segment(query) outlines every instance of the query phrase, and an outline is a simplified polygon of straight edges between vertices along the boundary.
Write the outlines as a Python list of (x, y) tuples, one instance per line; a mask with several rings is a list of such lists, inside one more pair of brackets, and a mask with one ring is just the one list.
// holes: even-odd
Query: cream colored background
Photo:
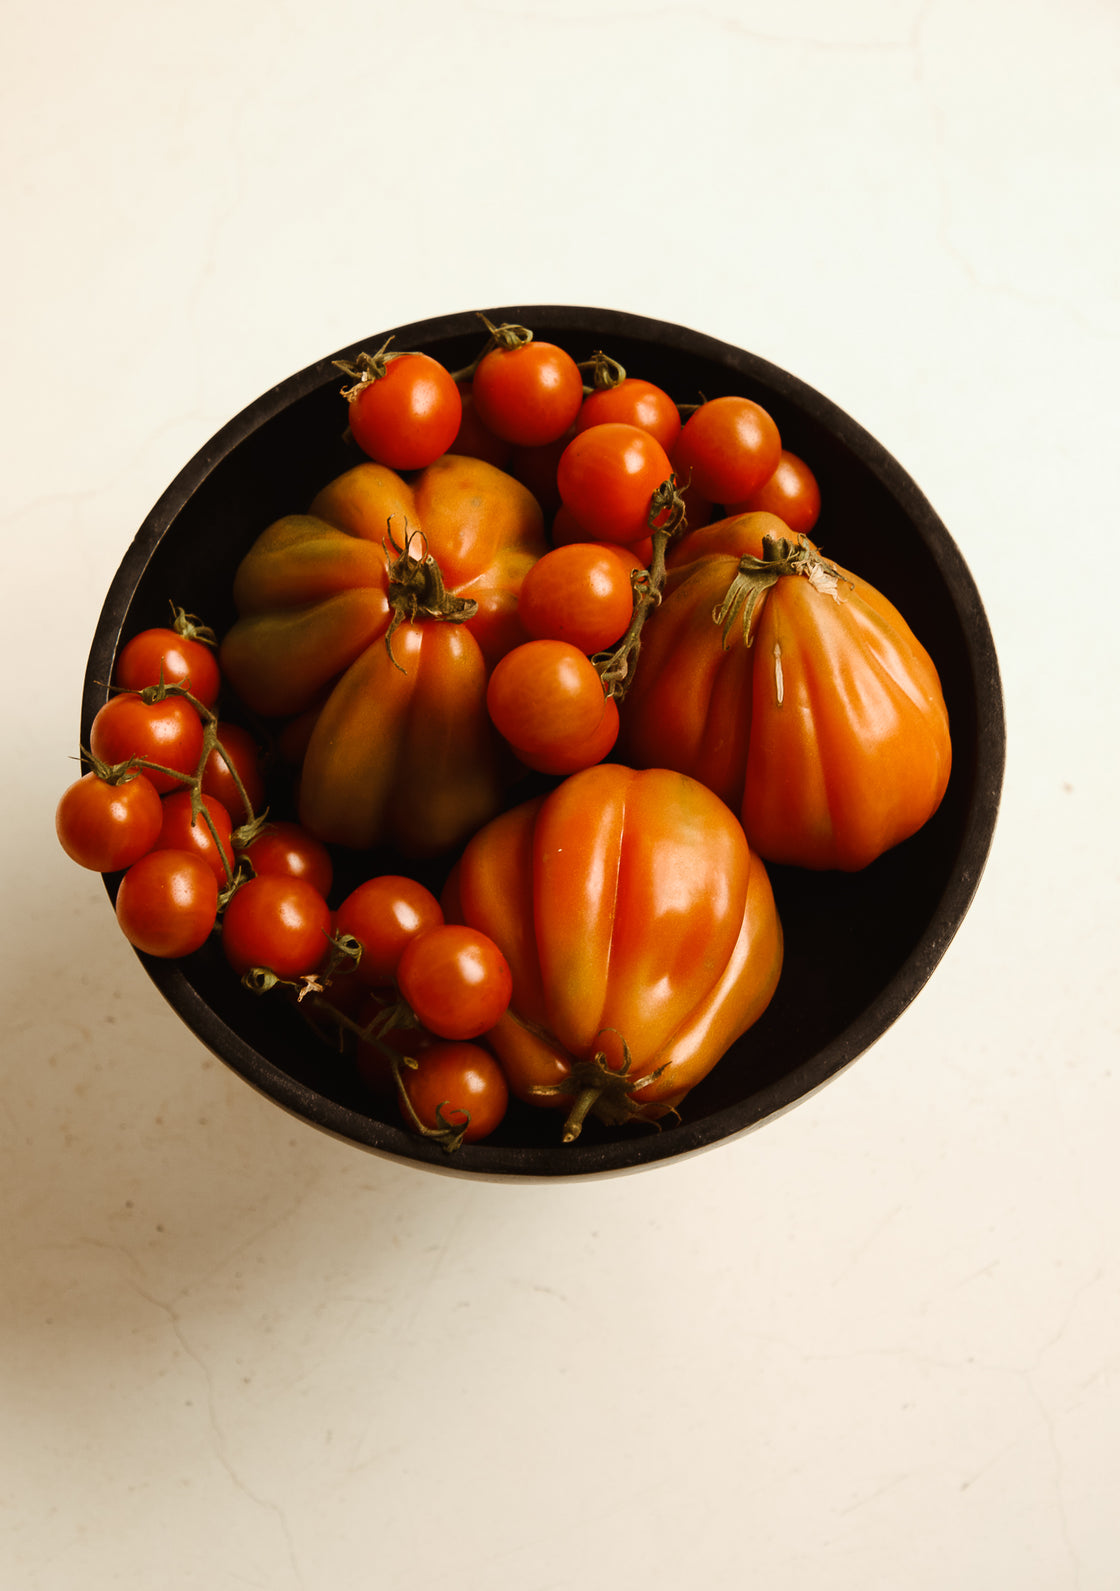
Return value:
[[(270, 1591), (603, 1591), (616, 1587), (858, 1591), (1115, 1591), (1120, 1575), (1114, 1499), (1120, 1425), (1116, 811), (1117, 169), (1118, 11), (1105, 0), (808, 0), (641, 4), (634, 0), (449, 0), (50, 5), (8, 0), (4, 33), (2, 497), (5, 715), (0, 1368), (0, 1580), (15, 1591), (263, 1587)], [(677, 321), (758, 352), (824, 391), (883, 441), (915, 477), (955, 535), (985, 597), (1003, 665), (1009, 729), (1007, 786), (997, 840), (976, 904), (933, 980), (885, 1039), (824, 1092), (761, 1132), (680, 1165), (598, 1184), (517, 1187), (465, 1184), (372, 1159), (290, 1120), (211, 1059), (162, 1002), (116, 929), (101, 888), (54, 847), (53, 805), (74, 774), (80, 682), (101, 599), (136, 527), (169, 480), (226, 419), (291, 371), (372, 332), (430, 314), (518, 302), (595, 303)]]

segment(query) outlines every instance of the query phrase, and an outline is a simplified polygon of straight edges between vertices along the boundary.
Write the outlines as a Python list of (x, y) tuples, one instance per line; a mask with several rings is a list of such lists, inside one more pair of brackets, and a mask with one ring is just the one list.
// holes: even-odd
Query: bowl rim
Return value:
[[(459, 1178), (488, 1181), (578, 1181), (641, 1170), (736, 1140), (811, 1097), (870, 1048), (914, 1000), (946, 952), (976, 894), (994, 838), (1005, 772), (1006, 730), (1003, 695), (995, 643), (979, 591), (958, 545), (912, 477), (864, 427), (813, 387), (762, 357), (684, 325), (623, 311), (578, 305), (510, 305), (486, 309), (489, 319), (546, 327), (550, 336), (594, 329), (597, 336), (635, 339), (715, 362), (766, 385), (833, 433), (879, 481), (937, 553), (938, 568), (959, 618), (975, 691), (976, 731), (974, 788), (959, 849), (959, 862), (916, 946), (876, 997), (847, 1027), (807, 1061), (738, 1102), (700, 1118), (597, 1143), (523, 1147), (465, 1144), (452, 1156), (407, 1130), (367, 1117), (307, 1087), (260, 1054), (206, 1004), (177, 963), (135, 953), (160, 991), (204, 1045), (259, 1092), (308, 1125), (379, 1156)], [(90, 651), (83, 690), (81, 744), (87, 743), (89, 723), (108, 695), (106, 687), (134, 591), (158, 546), (194, 492), (234, 451), (287, 407), (339, 377), (333, 365), (391, 337), (401, 350), (477, 332), (479, 311), (470, 309), (425, 319), (375, 333), (310, 364), (269, 388), (223, 425), (178, 472), (139, 525), (104, 598)], [(111, 900), (116, 881), (105, 878)]]

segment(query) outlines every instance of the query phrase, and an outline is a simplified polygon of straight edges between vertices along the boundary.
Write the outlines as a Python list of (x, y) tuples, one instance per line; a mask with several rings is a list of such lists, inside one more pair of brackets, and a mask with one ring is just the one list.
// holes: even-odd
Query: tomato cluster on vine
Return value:
[[(62, 795), (55, 825), (73, 860), (119, 878), (115, 911), (127, 939), (153, 957), (190, 956), (215, 935), (231, 971), (254, 993), (285, 987), (319, 1033), (352, 1058), (368, 1089), (396, 1100), (407, 1125), (449, 1149), (486, 1137), (504, 1120), (511, 1093), (530, 1104), (563, 1103), (571, 1138), (589, 1110), (607, 1123), (664, 1115), (767, 1004), (781, 969), (782, 936), (763, 861), (857, 869), (914, 831), (936, 809), (948, 777), (948, 734), (935, 670), (897, 612), (866, 583), (822, 559), (808, 538), (822, 511), (821, 489), (809, 464), (785, 448), (773, 416), (747, 395), (676, 397), (597, 350), (584, 359), (482, 315), (488, 336), (472, 365), (454, 372), (426, 354), (381, 348), (342, 362), (349, 437), (365, 460), (323, 487), (309, 509), (266, 527), (245, 556), (233, 586), (239, 617), (221, 642), (188, 614), (131, 638), (118, 654), (113, 693), (92, 722), (87, 772)], [(696, 959), (668, 948), (661, 974), (633, 939), (662, 900), (629, 870), (632, 921), (615, 926), (603, 854), (631, 871), (658, 848), (633, 815), (645, 811), (647, 829), (680, 823), (660, 844), (695, 896), (672, 932), (705, 919), (713, 951), (706, 993), (682, 970)], [(546, 889), (558, 866), (575, 910), (601, 911), (598, 943), (605, 959), (629, 943), (630, 969), (583, 968), (604, 1011), (623, 1010), (631, 1032), (561, 1018), (571, 964), (584, 953)], [(376, 872), (335, 899), (334, 847), (359, 855), (388, 843), (402, 856), (443, 858), (444, 895), (405, 872)], [(679, 1064), (667, 1036), (652, 1037), (639, 1064), (634, 1041), (667, 989), (683, 1003), (666, 1031), (701, 1034)], [(586, 848), (540, 839), (582, 810), (562, 794), (577, 776), (603, 823)], [(293, 813), (272, 817), (266, 747), (300, 771)], [(509, 807), (529, 773), (557, 779), (556, 805)], [(834, 769), (815, 766), (811, 720), (824, 701)], [(859, 689), (830, 660), (849, 655), (873, 676), (864, 713)], [(470, 890), (459, 887), (463, 858), (471, 857)], [(545, 923), (563, 947), (549, 960)]]

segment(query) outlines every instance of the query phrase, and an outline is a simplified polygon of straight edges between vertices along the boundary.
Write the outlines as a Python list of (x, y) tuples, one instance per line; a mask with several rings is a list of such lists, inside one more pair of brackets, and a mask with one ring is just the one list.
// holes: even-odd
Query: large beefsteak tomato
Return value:
[(636, 676), (621, 709), (619, 753), (634, 765), (674, 767), (704, 782), (740, 814), (750, 844), (765, 860), (817, 869), (859, 870), (914, 833), (937, 811), (952, 767), (948, 717), (935, 664), (892, 603), (864, 579), (821, 558), (813, 544), (770, 513), (755, 512), (725, 519), (689, 534), (672, 550), (663, 601), (645, 627)]
[(750, 849), (735, 814), (703, 785), (676, 772), (600, 764), (569, 777), (553, 791), (496, 817), (469, 842), (449, 879), (443, 902), (446, 916), (478, 928), (500, 945), (513, 975), (510, 1010), (486, 1036), (521, 1100), (566, 1110), (565, 1139), (574, 1139), (589, 1112), (609, 1124), (658, 1119), (674, 1109), (766, 1007), (776, 988), (782, 962), (782, 933), (765, 866)]
[(362, 849), (388, 841), (415, 855), (437, 854), (460, 843), (499, 809), (503, 797), (502, 752), (486, 711), (488, 669), (508, 650), (528, 638), (516, 614), (522, 577), (547, 548), (540, 508), (526, 487), (483, 460), (446, 455), (409, 480), (372, 461), (352, 468), (319, 491), (306, 514), (286, 515), (265, 530), (241, 562), (233, 586), (239, 617), (221, 644), (221, 666), (232, 687), (251, 709), (268, 718), (310, 717), (299, 784), (300, 820), (319, 839)]

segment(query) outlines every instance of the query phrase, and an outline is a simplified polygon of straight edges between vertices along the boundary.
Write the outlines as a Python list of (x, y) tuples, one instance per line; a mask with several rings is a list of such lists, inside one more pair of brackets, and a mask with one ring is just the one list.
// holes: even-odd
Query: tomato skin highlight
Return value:
[(347, 896), (335, 913), (335, 932), (354, 937), (362, 945), (362, 954), (354, 974), (367, 987), (388, 986), (395, 981), (400, 958), (410, 941), (419, 935), (443, 924), (443, 913), (437, 898), (419, 882), (402, 875), (379, 875), (360, 884)]
[(566, 779), (555, 791), (501, 814), (469, 842), (444, 896), (445, 913), (480, 929), (499, 944), (512, 970), (511, 1009), (486, 1036), (519, 1099), (570, 1111), (580, 1087), (578, 1073), (598, 1057), (615, 1079), (594, 1108), (605, 1120), (656, 1119), (675, 1107), (762, 1012), (775, 990), (783, 956), (781, 930), (766, 871), (729, 808), (698, 782), (666, 770), (640, 771), (606, 763)]
[(586, 655), (567, 641), (540, 638), (526, 643), (503, 658), (490, 676), (486, 697), (490, 717), (501, 734), (518, 753), (540, 754), (586, 742), (599, 729), (605, 712), (605, 697), (600, 676)]
[(159, 835), (163, 814), (160, 797), (148, 777), (139, 773), (112, 785), (90, 771), (64, 791), (56, 809), (55, 823), (57, 839), (68, 856), (80, 866), (102, 873), (113, 872), (129, 867), (154, 846)]
[(205, 643), (183, 635), (168, 627), (156, 627), (138, 633), (123, 646), (116, 660), (114, 679), (117, 685), (135, 692), (160, 684), (181, 686), (206, 707), (213, 707), (219, 694), (221, 683), (220, 671), (213, 651)]
[(399, 959), (396, 978), (401, 994), (425, 1028), (442, 1039), (471, 1040), (489, 1031), (508, 1009), (512, 983), (509, 965), (498, 946), (489, 937), (463, 925), (444, 923), (410, 939)]
[(221, 931), (223, 953), (233, 970), (241, 977), (254, 966), (266, 968), (282, 978), (295, 979), (318, 971), (328, 954), (331, 925), (331, 911), (320, 893), (306, 880), (278, 875), (260, 875), (239, 886), (224, 910)]
[(218, 884), (212, 868), (195, 853), (170, 850), (153, 850), (133, 864), (123, 875), (116, 897), (116, 913), (120, 927), (134, 948), (161, 959), (177, 958), (191, 954), (204, 944), (215, 925), (218, 903)]
[(398, 471), (426, 468), (449, 449), (463, 420), (460, 391), (449, 371), (431, 356), (415, 352), (387, 356), (383, 373), (361, 384), (349, 403), (349, 426), (357, 444), (371, 457)]
[(519, 614), (529, 635), (535, 639), (565, 640), (587, 655), (606, 650), (621, 638), (628, 626), (633, 612), (633, 591), (625, 563), (626, 548), (606, 550), (601, 546), (576, 542), (559, 547), (545, 554), (526, 575), (519, 597)]
[(183, 788), (184, 779), (174, 777), (175, 771), (190, 778), (196, 771), (203, 747), (203, 727), (197, 712), (184, 696), (170, 695), (149, 704), (137, 693), (124, 692), (110, 698), (94, 717), (90, 733), (90, 749), (97, 760), (110, 766), (126, 762), (133, 756), (174, 771), (166, 774), (153, 767), (143, 771), (160, 794)]
[(708, 400), (692, 413), (685, 422), (671, 457), (681, 490), (689, 488), (710, 503), (725, 504), (742, 500), (763, 485), (772, 475), (781, 457), (781, 440), (777, 426), (767, 411), (751, 400), (733, 395)]
[(296, 823), (289, 820), (270, 820), (241, 854), (247, 859), (255, 874), (280, 875), (305, 879), (325, 897), (329, 895), (333, 881), (333, 863), (327, 847)]
[(674, 473), (668, 455), (653, 436), (636, 426), (609, 422), (578, 433), (563, 452), (557, 468), (557, 483), (562, 503), (584, 529), (586, 539), (633, 544), (649, 534), (652, 496)]
[(511, 348), (494, 347), (480, 359), (472, 378), (472, 401), (482, 423), (494, 434), (519, 447), (541, 447), (557, 441), (575, 421), (583, 400), (583, 378), (572, 356), (554, 344), (533, 340)]

